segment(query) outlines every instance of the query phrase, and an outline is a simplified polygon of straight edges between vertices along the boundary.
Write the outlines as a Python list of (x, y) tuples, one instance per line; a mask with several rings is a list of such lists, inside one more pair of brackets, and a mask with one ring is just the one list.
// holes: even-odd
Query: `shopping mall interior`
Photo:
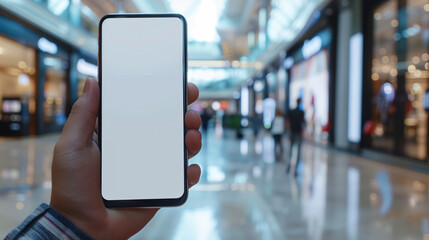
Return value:
[[(52, 166), (54, 149), (74, 104), (83, 95), (86, 78), (98, 78), (99, 20), (108, 13), (180, 13), (187, 19), (187, 81), (199, 87), (199, 99), (188, 107), (202, 116), (202, 146), (199, 153), (188, 161), (201, 167), (200, 182), (190, 189), (187, 201), (183, 206), (162, 208), (143, 229), (130, 238), (135, 239), (307, 239), (311, 240), (332, 239), (418, 239), (429, 240), (429, 68), (429, 0), (90, 0), (0, 0), (0, 236), (5, 237), (42, 203), (50, 204), (52, 188)], [(301, 144), (291, 126), (296, 111), (302, 112), (302, 130), (298, 133)]]

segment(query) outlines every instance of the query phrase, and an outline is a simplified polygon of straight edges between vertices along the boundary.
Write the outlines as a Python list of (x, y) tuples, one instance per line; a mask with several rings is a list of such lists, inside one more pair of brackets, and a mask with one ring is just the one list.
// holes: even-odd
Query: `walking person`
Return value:
[(283, 153), (282, 137), (285, 129), (285, 122), (282, 111), (280, 109), (276, 109), (275, 117), (273, 121), (271, 129), (271, 133), (273, 136), (275, 143), (274, 148), (276, 159), (276, 161), (280, 161)]
[[(295, 109), (289, 112), (290, 132), (290, 154), (289, 161), (287, 167), (287, 172), (289, 174), (292, 160), (295, 160), (295, 171), (294, 175), (297, 176), (297, 169), (299, 164), (300, 158), (300, 151), (302, 140), (302, 132), (305, 126), (304, 111), (300, 109), (301, 102), (303, 101), (299, 97), (296, 101), (297, 104)], [(295, 159), (292, 158), (295, 157)]]
[(252, 127), (254, 138), (255, 140), (259, 134), (260, 129), (261, 127), (261, 123), (262, 121), (260, 116), (256, 115), (252, 120)]
[(209, 120), (213, 117), (209, 113), (207, 109), (208, 108), (204, 108), (202, 113), (201, 116), (202, 126), (201, 124), (202, 129), (202, 133), (203, 133), (205, 137), (206, 135), (208, 130), (208, 126)]

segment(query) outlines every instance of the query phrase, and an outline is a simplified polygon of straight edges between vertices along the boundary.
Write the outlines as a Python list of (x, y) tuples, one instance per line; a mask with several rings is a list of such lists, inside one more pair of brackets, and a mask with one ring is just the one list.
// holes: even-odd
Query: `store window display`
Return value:
[(0, 36), (0, 135), (5, 136), (18, 136), (27, 135), (31, 133), (35, 133), (35, 120), (36, 104), (35, 97), (36, 71), (35, 64), (36, 54), (34, 49), (23, 45), (17, 42), (4, 37)]
[(305, 112), (306, 129), (307, 137), (308, 137), (317, 142), (322, 142), (326, 143), (328, 139), (329, 123), (329, 93), (328, 50), (323, 50), (318, 53), (307, 60), (293, 66), (291, 70), (290, 92), (289, 101), (290, 109), (296, 109), (296, 103), (298, 98), (302, 99), (302, 104), (301, 109)]
[(372, 64), (372, 117), (375, 127), (371, 134), (372, 140), (372, 148), (382, 150), (425, 161), (428, 157), (427, 149), (428, 145), (428, 111), (424, 108), (425, 94), (429, 87), (428, 55), (429, 49), (429, 35), (425, 33), (429, 27), (429, 6), (427, 0), (389, 0), (375, 9), (373, 16), (373, 48), (372, 53), (373, 57)]

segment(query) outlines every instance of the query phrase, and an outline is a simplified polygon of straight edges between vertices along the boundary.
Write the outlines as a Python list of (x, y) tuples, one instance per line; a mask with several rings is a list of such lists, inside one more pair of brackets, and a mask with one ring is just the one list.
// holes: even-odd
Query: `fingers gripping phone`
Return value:
[(185, 134), (184, 117), (187, 107), (186, 85), (187, 59), (187, 40), (186, 20), (180, 14), (114, 14), (105, 16), (100, 20), (99, 31), (99, 80), (101, 96), (99, 118), (99, 145), (101, 153), (101, 193), (106, 207), (150, 207), (175, 206), (183, 204), (187, 198), (187, 152), (184, 139)]

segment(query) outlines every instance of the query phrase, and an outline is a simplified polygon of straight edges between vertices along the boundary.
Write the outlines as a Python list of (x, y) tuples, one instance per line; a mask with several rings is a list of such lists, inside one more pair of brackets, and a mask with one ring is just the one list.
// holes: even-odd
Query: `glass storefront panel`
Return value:
[(46, 70), (44, 90), (44, 121), (47, 126), (52, 128), (56, 131), (55, 127), (59, 127), (65, 124), (66, 118), (66, 114), (67, 80), (66, 82), (68, 63), (60, 58), (52, 56), (47, 56), (44, 60), (47, 70)]
[(429, 15), (425, 9), (427, 0), (389, 0), (375, 10), (373, 19), (374, 27), (374, 33), (372, 79), (373, 83), (372, 119), (375, 126), (372, 135), (372, 148), (391, 152), (409, 157), (423, 160), (427, 159), (428, 131), (428, 113), (425, 109), (425, 94), (429, 87), (428, 60), (429, 36), (426, 31), (429, 27)]
[(391, 0), (376, 9), (373, 17), (374, 21), (374, 25), (373, 64), (371, 77), (373, 82), (372, 103), (372, 115), (375, 126), (372, 138), (372, 143), (374, 148), (389, 151), (393, 151), (394, 147), (394, 133), (395, 125), (394, 121), (395, 109), (394, 105), (395, 95), (397, 88), (397, 71), (395, 71), (397, 62), (396, 48), (395, 41), (392, 37), (396, 31), (394, 25), (397, 25), (397, 7), (396, 0)]
[(291, 72), (289, 98), (290, 109), (294, 109), (298, 106), (296, 100), (301, 97), (302, 101), (302, 105), (301, 107), (305, 114), (307, 137), (313, 140), (313, 141), (326, 143), (329, 136), (329, 71), (328, 65), (329, 61), (329, 54), (328, 50), (323, 50), (307, 60), (293, 66)]
[(6, 136), (13, 135), (27, 135), (31, 133), (35, 133), (35, 122), (36, 102), (35, 98), (36, 86), (36, 69), (35, 65), (36, 59), (36, 53), (34, 49), (23, 45), (17, 42), (4, 37), (0, 36), (0, 135)]
[(405, 155), (415, 158), (421, 159), (425, 159), (427, 155), (428, 115), (424, 108), (424, 97), (425, 93), (429, 88), (428, 82), (429, 78), (428, 69), (429, 37), (428, 33), (429, 27), (429, 14), (425, 9), (425, 4), (427, 9), (428, 0), (407, 0), (407, 5), (405, 9), (401, 9), (401, 11), (406, 11), (406, 29), (403, 30), (402, 37), (406, 38), (406, 55), (407, 71), (405, 74), (406, 84), (405, 88), (408, 95), (408, 100), (409, 104), (406, 108), (405, 125)]
[[(332, 28), (323, 28), (313, 36), (304, 40), (302, 45), (296, 47), (288, 54), (286, 60), (282, 63), (287, 71), (287, 89), (288, 93), (287, 100), (287, 105), (288, 111), (292, 110), (298, 107), (304, 111), (305, 123), (305, 127), (304, 136), (308, 139), (315, 142), (325, 144), (332, 140), (332, 133), (331, 120), (333, 113), (334, 100), (331, 95), (333, 85), (335, 80), (334, 75), (330, 74), (332, 61), (331, 47), (333, 36)], [(300, 106), (296, 106), (298, 97), (302, 100)]]

